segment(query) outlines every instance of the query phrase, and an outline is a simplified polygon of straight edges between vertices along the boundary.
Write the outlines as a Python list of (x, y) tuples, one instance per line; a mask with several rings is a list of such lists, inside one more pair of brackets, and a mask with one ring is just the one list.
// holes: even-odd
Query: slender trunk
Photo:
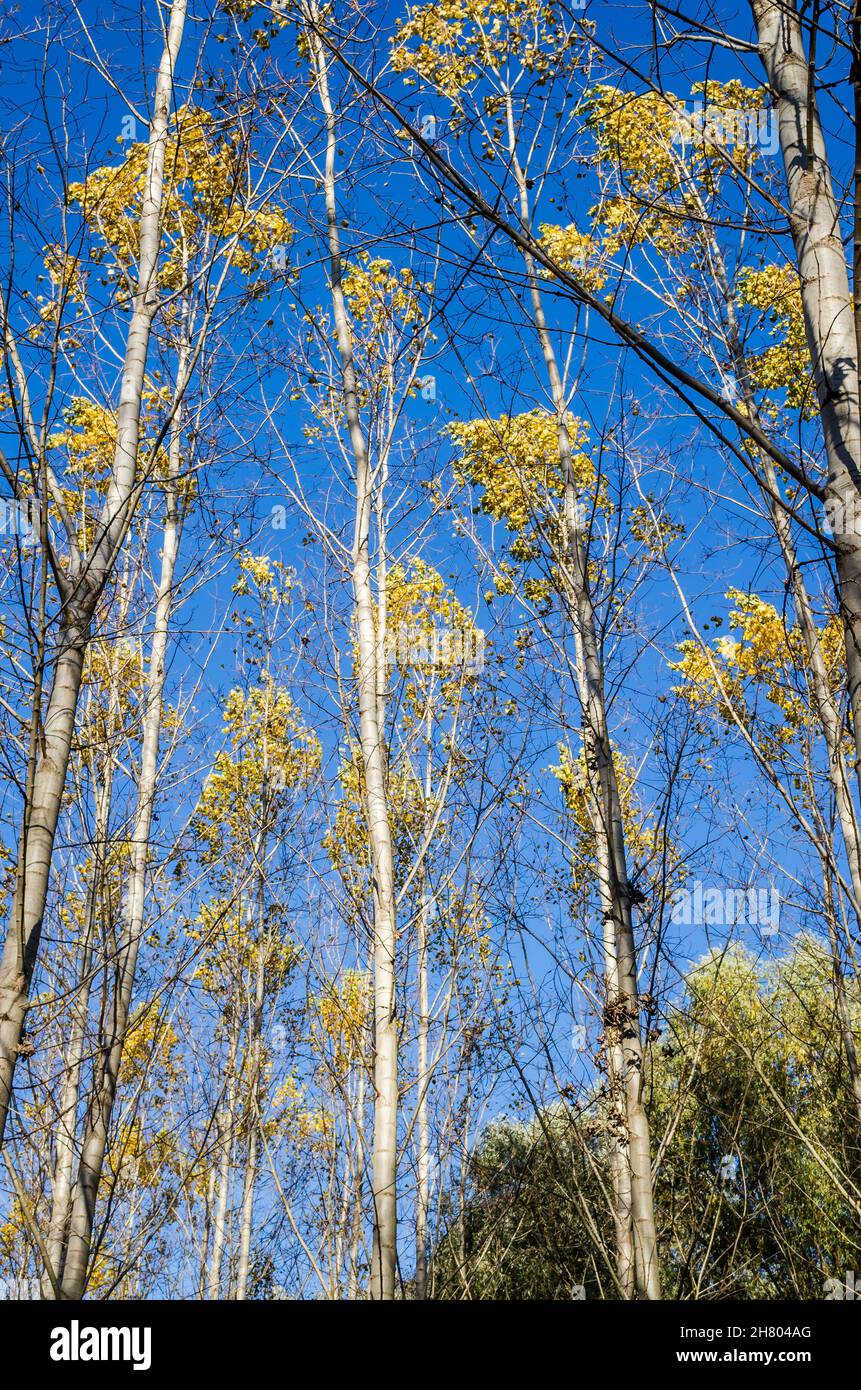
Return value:
[(342, 268), (335, 186), (336, 120), (329, 89), (326, 57), (313, 26), (320, 23), (320, 11), (314, 1), (306, 7), (317, 88), (326, 121), (327, 143), (324, 182), (330, 262), (330, 284), (341, 369), (342, 400), (355, 464), (356, 509), (352, 553), (352, 583), (357, 636), (359, 721), (366, 815), (370, 840), (373, 876), (374, 1071), (373, 1198), (374, 1222), (370, 1296), (378, 1300), (395, 1298), (397, 1206), (398, 1028), (396, 1012), (396, 925), (393, 852), (385, 773), (384, 729), (379, 723), (376, 631), (370, 558), (370, 535), (374, 490), (365, 436), (360, 417), (351, 330), (342, 284)]
[(258, 1119), (255, 1107), (250, 1118), (250, 1126), (243, 1179), (243, 1191), (240, 1224), (240, 1242), (237, 1268), (236, 1301), (246, 1301), (250, 1264), (253, 1208), (256, 1173), (258, 1138)]
[(227, 1111), (226, 1120), (218, 1119), (218, 1137), (221, 1150), (219, 1168), (217, 1201), (213, 1221), (213, 1239), (207, 1281), (207, 1295), (210, 1300), (218, 1300), (220, 1295), (221, 1266), (226, 1237), (227, 1212), (233, 1144), (236, 1095), (236, 1060), (238, 1049), (238, 1029), (236, 1019), (231, 1017), (231, 1035), (227, 1067)]
[[(614, 915), (605, 891), (602, 904), (605, 987), (604, 1012), (605, 1049), (608, 1072), (610, 1166), (614, 1200), (616, 1271), (620, 1295), (626, 1299), (634, 1298), (636, 1290), (636, 1268), (632, 1198), (631, 1170), (627, 1152), (627, 1109), (624, 1088), (624, 1074), (625, 1062), (619, 1029), (613, 1025), (611, 1002), (619, 998), (619, 984), (616, 957)], [(599, 889), (604, 889), (610, 878), (605, 863), (599, 873)], [(593, 807), (591, 818), (594, 824), (598, 818)]]
[(40, 942), (55, 834), (67, 771), (83, 665), (95, 605), (110, 572), (127, 523), (137, 473), (141, 404), (151, 328), (158, 303), (157, 273), (165, 157), (175, 66), (184, 28), (186, 0), (172, 0), (169, 27), (156, 82), (140, 223), (139, 271), (126, 346), (117, 420), (117, 435), (112, 474), (92, 549), (70, 577), (75, 599), (64, 606), (59, 645), (29, 812), (19, 847), (15, 890), (0, 970), (0, 1144), (4, 1136), (31, 979)]
[(861, 1070), (858, 1058), (840, 951), (832, 878), (830, 868), (826, 862), (824, 875), (825, 885), (825, 913), (828, 929), (832, 966), (834, 995), (844, 1054), (855, 1112), (857, 1129), (855, 1147), (856, 1167), (861, 1164)]
[(40, 942), (54, 840), (73, 736), (75, 714), (89, 634), (89, 620), (81, 614), (66, 613), (41, 739), (41, 752), (35, 771), (26, 832), (22, 837), (11, 913), (0, 966), (0, 1142), (4, 1136), (16, 1062), (21, 1043), (30, 985)]
[[(126, 909), (116, 961), (112, 1016), (104, 1048), (97, 1062), (89, 1127), (83, 1145), (77, 1189), (73, 1207), (63, 1284), (64, 1296), (75, 1300), (82, 1297), (91, 1244), (94, 1215), (128, 1028), (140, 942), (144, 931), (147, 863), (155, 798), (169, 629), (181, 527), (178, 490), (181, 440), (181, 413), (178, 409), (172, 427), (161, 565), (147, 681), (137, 805), (131, 847), (132, 861)], [(185, 350), (180, 353), (179, 371), (185, 370)]]
[[(71, 1209), (75, 1153), (76, 1124), (91, 986), (91, 968), (96, 909), (99, 900), (108, 836), (108, 824), (113, 782), (113, 761), (109, 751), (104, 777), (97, 788), (94, 842), (94, 860), (86, 895), (83, 939), (81, 947), (80, 982), (75, 994), (69, 1039), (64, 1056), (64, 1073), (56, 1140), (55, 1164), (52, 1179), (52, 1200), (46, 1246), (51, 1268), (58, 1280), (62, 1279), (65, 1245)], [(55, 1296), (53, 1286), (47, 1272), (42, 1277), (42, 1298), (49, 1300)]]
[(356, 1301), (358, 1294), (358, 1271), (363, 1212), (362, 1201), (365, 1155), (364, 1138), (365, 1071), (366, 1061), (364, 1047), (359, 1062), (355, 1107), (356, 1121), (356, 1144), (351, 1236), (347, 1290), (347, 1300)]
[(854, 313), (838, 209), (835, 201), (822, 129), (805, 58), (801, 24), (794, 0), (751, 0), (760, 55), (777, 107), (780, 138), (809, 355), (818, 400), (828, 464), (826, 507), (833, 520), (841, 617), (844, 626), (848, 688), (856, 754), (856, 773), (861, 779), (861, 415)]
[[(851, 57), (850, 75), (853, 91), (854, 135), (853, 201), (853, 297), (856, 363), (861, 363), (861, 0), (854, 0), (851, 21)], [(861, 396), (861, 372), (859, 372), (859, 396)], [(861, 413), (861, 399), (859, 399), (859, 413)]]
[(416, 1081), (418, 1090), (416, 1248), (415, 1299), (424, 1301), (427, 1297), (428, 1261), (428, 1228), (430, 1149), (428, 1113), (428, 1023), (427, 926), (428, 895), (424, 894), (419, 917), (418, 968), (419, 1018), (417, 1071)]
[(263, 871), (266, 841), (265, 832), (261, 834), (257, 855), (257, 903), (257, 962), (251, 1031), (251, 1058), (248, 1103), (248, 1137), (243, 1179), (243, 1191), (240, 1224), (240, 1240), (237, 1273), (236, 1299), (243, 1302), (246, 1298), (250, 1263), (252, 1224), (260, 1115), (260, 1092), (262, 1073), (262, 1034), (267, 954), (269, 947), (266, 935), (264, 915), (264, 899), (265, 881)]
[[(557, 442), (564, 483), (563, 587), (581, 656), (584, 759), (598, 860), (599, 884), (604, 920), (606, 1004), (605, 1021), (611, 1069), (620, 1070), (625, 1102), (627, 1162), (630, 1174), (630, 1202), (636, 1293), (642, 1299), (660, 1299), (660, 1288), (648, 1118), (643, 1100), (643, 1054), (640, 1030), (636, 956), (622, 814), (615, 764), (607, 725), (603, 667), (588, 573), (588, 560), (575, 480), (564, 389), (546, 322), (537, 271), (532, 257), (524, 253), (535, 327), (540, 342), (557, 422)], [(613, 1161), (616, 1191), (617, 1267), (623, 1288), (630, 1288), (627, 1203), (628, 1193), (618, 1153)], [(509, 151), (518, 188), (521, 223), (529, 231), (530, 213), (527, 177), (517, 156), (512, 106), (507, 100)]]
[(201, 1254), (198, 1281), (198, 1299), (202, 1301), (206, 1298), (207, 1286), (207, 1274), (213, 1207), (215, 1196), (216, 1170), (214, 1164), (210, 1171), (207, 1183), (201, 1247)]
[[(426, 861), (422, 869), (422, 884), (421, 903), (418, 917), (417, 974), (419, 1018), (418, 1023), (416, 1084), (417, 1088), (417, 1148), (416, 1247), (415, 1295), (416, 1300), (425, 1300), (427, 1296), (428, 1264), (428, 1223), (430, 1156), (429, 1111), (429, 1045), (428, 938), (430, 900)], [(431, 797), (430, 705), (428, 710), (427, 755), (425, 785), (425, 805), (429, 808)]]

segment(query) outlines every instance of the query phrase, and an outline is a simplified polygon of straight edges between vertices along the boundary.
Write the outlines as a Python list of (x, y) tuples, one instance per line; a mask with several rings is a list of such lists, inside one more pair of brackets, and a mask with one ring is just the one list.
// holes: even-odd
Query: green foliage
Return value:
[[(858, 1132), (842, 1053), (829, 954), (815, 937), (801, 935), (781, 961), (764, 967), (743, 948), (708, 956), (687, 977), (684, 992), (648, 1062), (646, 1094), (656, 1149), (662, 1148), (656, 1186), (664, 1293), (669, 1298), (821, 1299), (826, 1279), (857, 1267), (860, 1223), (830, 1175), (858, 1173)], [(603, 1268), (596, 1257), (590, 1224), (612, 1252), (612, 1225), (607, 1197), (596, 1175), (606, 1155), (608, 1130), (598, 1090), (577, 1108), (563, 1102), (524, 1124), (505, 1119), (490, 1126), (471, 1158), (466, 1199), (459, 1210), (451, 1193), (448, 1230), (436, 1260), (437, 1296), (445, 1298), (570, 1299), (579, 1285), (588, 1297), (614, 1297), (609, 1255)], [(856, 1029), (861, 1017), (861, 994), (856, 983), (848, 995)]]

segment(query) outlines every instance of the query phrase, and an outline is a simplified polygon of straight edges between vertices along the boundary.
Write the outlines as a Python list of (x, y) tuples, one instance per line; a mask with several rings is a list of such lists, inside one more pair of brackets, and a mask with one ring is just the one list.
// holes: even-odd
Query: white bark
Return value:
[[(110, 1024), (102, 1053), (95, 1061), (94, 1098), (82, 1151), (63, 1277), (64, 1296), (79, 1300), (84, 1289), (92, 1235), (93, 1220), (129, 1022), (139, 948), (145, 925), (146, 873), (156, 788), (168, 641), (181, 527), (177, 481), (180, 463), (182, 414), (178, 408), (173, 422), (169, 456), (169, 476), (165, 492), (166, 511), (160, 573), (147, 678), (140, 768), (127, 901), (115, 968), (115, 983)], [(185, 357), (180, 352), (180, 372), (184, 371)]]
[[(777, 102), (779, 134), (789, 202), (790, 226), (798, 266), (808, 348), (819, 406), (828, 464), (827, 502), (846, 522), (838, 541), (837, 566), (841, 612), (845, 633), (848, 686), (856, 749), (856, 769), (861, 769), (861, 421), (855, 322), (839, 214), (833, 191), (826, 148), (814, 95), (809, 109), (809, 81), (801, 27), (794, 1), (751, 0), (760, 54), (770, 88)], [(808, 129), (813, 135), (808, 149)]]
[[(113, 760), (109, 751), (103, 778), (97, 788), (94, 843), (95, 855), (86, 895), (84, 915), (84, 929), (80, 952), (80, 979), (74, 997), (70, 1035), (64, 1055), (64, 1071), (55, 1143), (55, 1158), (52, 1179), (52, 1200), (46, 1246), (50, 1267), (57, 1279), (61, 1281), (72, 1196), (75, 1163), (77, 1119), (91, 985), (91, 965), (95, 921), (101, 889), (101, 867), (106, 853), (109, 809), (111, 800)], [(54, 1298), (54, 1288), (46, 1270), (42, 1279), (42, 1298)]]
[(398, 1028), (396, 1012), (396, 924), (393, 852), (386, 785), (385, 730), (379, 725), (376, 633), (370, 559), (370, 534), (374, 491), (366, 441), (360, 417), (351, 330), (342, 285), (342, 269), (335, 185), (336, 121), (328, 84), (327, 60), (313, 26), (321, 21), (318, 8), (314, 2), (307, 7), (309, 40), (314, 59), (316, 83), (326, 122), (327, 140), (324, 182), (330, 261), (330, 284), (341, 371), (341, 392), (355, 466), (355, 517), (352, 552), (352, 581), (358, 657), (357, 679), (361, 752), (365, 787), (365, 810), (370, 842), (373, 874), (374, 1082), (375, 1087), (372, 1190), (374, 1217), (371, 1289), (373, 1299), (393, 1300), (396, 1280), (398, 1065)]
[[(428, 1092), (430, 1079), (429, 1054), (428, 933), (430, 905), (426, 859), (422, 868), (422, 893), (417, 925), (418, 935), (417, 945), (418, 1021), (416, 1084), (417, 1090), (417, 1166), (415, 1298), (422, 1301), (427, 1298), (428, 1276), (428, 1227), (430, 1159), (429, 1100)], [(432, 782), (431, 751), (431, 712), (429, 704), (427, 718), (427, 754), (424, 791), (426, 809), (431, 805)]]
[(55, 834), (65, 782), (85, 653), (96, 604), (111, 571), (128, 522), (137, 473), (141, 404), (151, 327), (158, 304), (157, 276), (165, 158), (175, 66), (185, 23), (186, 0), (173, 0), (168, 30), (156, 82), (141, 213), (138, 276), (125, 352), (112, 475), (91, 550), (69, 573), (74, 597), (64, 606), (42, 746), (34, 776), (31, 807), (25, 809), (25, 828), (19, 846), (15, 893), (0, 968), (0, 1144), (4, 1135), (29, 989), (40, 941)]
[(238, 1028), (236, 1019), (232, 1016), (230, 1021), (231, 1033), (227, 1077), (227, 1111), (225, 1120), (219, 1115), (217, 1130), (220, 1149), (217, 1202), (213, 1219), (213, 1237), (207, 1279), (207, 1295), (210, 1300), (218, 1300), (220, 1296), (221, 1266), (227, 1231), (227, 1213), (234, 1139), (236, 1096), (236, 1062), (238, 1047)]
[[(567, 401), (544, 311), (536, 265), (530, 254), (524, 253), (534, 324), (540, 342), (557, 423), (557, 442), (564, 483), (564, 539), (560, 558), (568, 612), (578, 647), (578, 663), (582, 674), (580, 694), (584, 755), (604, 921), (606, 1006), (605, 1023), (610, 1068), (625, 1095), (627, 1175), (615, 1140), (611, 1152), (616, 1205), (617, 1269), (621, 1292), (631, 1292), (631, 1257), (629, 1232), (633, 1230), (634, 1286), (640, 1299), (661, 1298), (654, 1207), (649, 1126), (643, 1098), (643, 1054), (640, 1030), (637, 969), (623, 822), (615, 764), (607, 725), (603, 667), (588, 573), (588, 559), (580, 520), (570, 438), (566, 421)], [(527, 177), (517, 156), (512, 104), (507, 102), (509, 153), (518, 188), (520, 217), (525, 232), (529, 231), (530, 213)]]
[[(260, 1096), (263, 1056), (262, 1036), (266, 966), (269, 947), (265, 929), (263, 864), (265, 860), (265, 829), (261, 835), (257, 853), (257, 965), (255, 976), (251, 1026), (250, 1053), (250, 1071), (247, 1102), (248, 1126), (246, 1157), (244, 1168), (239, 1250), (237, 1269), (236, 1300), (242, 1301), (246, 1299), (250, 1266), (254, 1193), (257, 1171), (258, 1129), (260, 1122)], [(264, 805), (264, 822), (267, 813)]]

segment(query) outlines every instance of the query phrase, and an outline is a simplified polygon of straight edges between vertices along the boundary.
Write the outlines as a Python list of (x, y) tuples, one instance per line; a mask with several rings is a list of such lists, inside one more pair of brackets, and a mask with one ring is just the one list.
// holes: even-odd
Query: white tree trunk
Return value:
[[(181, 444), (181, 412), (178, 408), (173, 424), (169, 456), (169, 477), (165, 492), (166, 510), (160, 573), (147, 678), (140, 768), (127, 900), (116, 963), (113, 1002), (108, 1033), (101, 1056), (95, 1061), (94, 1097), (84, 1141), (64, 1267), (63, 1288), (65, 1297), (78, 1300), (82, 1295), (86, 1277), (95, 1208), (101, 1177), (130, 1015), (139, 947), (145, 927), (146, 875), (156, 787), (168, 640), (181, 527), (177, 481)], [(184, 354), (180, 353), (180, 372), (185, 368)]]
[[(252, 1015), (250, 1047), (250, 1071), (247, 1102), (248, 1126), (246, 1157), (244, 1168), (239, 1250), (237, 1269), (236, 1300), (246, 1300), (250, 1265), (253, 1209), (257, 1167), (258, 1134), (260, 1122), (260, 1095), (262, 1075), (262, 1039), (266, 967), (269, 944), (266, 936), (264, 895), (265, 883), (263, 867), (266, 850), (266, 833), (263, 829), (257, 849), (257, 964)], [(263, 814), (265, 823), (266, 809), (264, 805)]]
[[(801, 27), (794, 1), (751, 0), (760, 54), (770, 88), (777, 102), (779, 133), (789, 202), (790, 226), (798, 266), (808, 348), (818, 400), (828, 463), (827, 507), (842, 519), (836, 560), (845, 637), (848, 686), (856, 750), (856, 770), (861, 771), (861, 421), (855, 322), (839, 213), (834, 196), (825, 144), (814, 95), (810, 93)], [(813, 136), (808, 149), (808, 131)]]
[[(100, 884), (101, 865), (106, 852), (109, 814), (113, 779), (113, 761), (109, 750), (104, 776), (97, 789), (94, 839), (95, 857), (86, 895), (83, 939), (80, 952), (80, 980), (74, 996), (70, 1035), (64, 1055), (64, 1072), (56, 1134), (51, 1209), (46, 1246), (51, 1269), (57, 1281), (61, 1282), (74, 1179), (78, 1108), (91, 986), (91, 964), (96, 912), (101, 889)], [(46, 1269), (42, 1279), (42, 1297), (49, 1300), (54, 1297), (54, 1287)]]
[(165, 159), (175, 66), (185, 22), (186, 0), (172, 0), (168, 30), (156, 82), (140, 223), (140, 246), (138, 276), (124, 358), (112, 475), (91, 549), (70, 577), (74, 596), (64, 607), (40, 758), (35, 771), (31, 807), (25, 809), (25, 831), (19, 845), (15, 892), (0, 969), (0, 1144), (4, 1136), (28, 995), (41, 935), (55, 834), (67, 771), (83, 665), (95, 606), (110, 572), (127, 525), (137, 474), (141, 403), (152, 322), (158, 303), (157, 275)]
[[(422, 893), (417, 925), (418, 933), (417, 949), (418, 1023), (416, 1085), (417, 1089), (417, 1165), (415, 1298), (422, 1301), (427, 1298), (428, 1276), (428, 1225), (430, 1173), (429, 1088), (429, 1035), (428, 938), (430, 903), (426, 861), (422, 869)], [(427, 721), (427, 756), (424, 793), (426, 809), (431, 805), (431, 714), (429, 706)]]
[(213, 1238), (207, 1278), (207, 1295), (210, 1300), (218, 1300), (220, 1296), (221, 1266), (227, 1231), (227, 1215), (234, 1136), (236, 1097), (236, 1061), (238, 1049), (238, 1027), (236, 1019), (232, 1017), (227, 1079), (227, 1110), (226, 1119), (219, 1118), (217, 1128), (221, 1151), (219, 1165), (217, 1201), (213, 1221)]
[[(557, 423), (557, 442), (564, 483), (564, 540), (561, 566), (568, 610), (578, 646), (582, 674), (580, 694), (585, 764), (598, 866), (600, 895), (605, 925), (605, 1029), (610, 1070), (616, 1072), (625, 1097), (627, 1181), (617, 1144), (611, 1150), (616, 1205), (617, 1271), (622, 1291), (631, 1291), (629, 1231), (633, 1229), (635, 1289), (641, 1299), (661, 1298), (654, 1207), (649, 1126), (642, 1093), (644, 1084), (636, 960), (623, 821), (614, 759), (607, 726), (602, 657), (600, 652), (567, 423), (565, 393), (544, 312), (537, 271), (532, 256), (524, 253), (534, 324), (542, 350)], [(511, 98), (507, 103), (509, 151), (518, 188), (521, 223), (528, 233), (530, 218), (528, 181), (518, 159)]]
[(374, 1074), (374, 1113), (372, 1193), (374, 1214), (371, 1297), (390, 1301), (395, 1294), (397, 1209), (398, 1027), (396, 1012), (396, 924), (393, 852), (386, 785), (385, 729), (380, 727), (378, 716), (377, 642), (370, 562), (370, 534), (373, 503), (373, 487), (367, 446), (360, 418), (350, 325), (342, 287), (342, 270), (335, 187), (336, 120), (329, 91), (326, 57), (313, 27), (321, 19), (315, 3), (306, 7), (310, 22), (308, 33), (315, 65), (316, 84), (326, 120), (327, 142), (324, 182), (330, 258), (330, 284), (341, 369), (341, 392), (355, 466), (355, 519), (352, 553), (352, 581), (358, 657), (357, 678), (361, 751), (365, 786), (365, 807), (371, 850), (373, 876)]

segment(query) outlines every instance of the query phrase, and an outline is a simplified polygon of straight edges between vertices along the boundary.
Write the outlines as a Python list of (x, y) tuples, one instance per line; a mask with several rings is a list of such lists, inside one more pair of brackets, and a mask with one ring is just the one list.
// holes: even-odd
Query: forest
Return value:
[(861, 1240), (861, 0), (30, 0), (0, 3), (0, 1300), (809, 1302), (854, 1299)]

